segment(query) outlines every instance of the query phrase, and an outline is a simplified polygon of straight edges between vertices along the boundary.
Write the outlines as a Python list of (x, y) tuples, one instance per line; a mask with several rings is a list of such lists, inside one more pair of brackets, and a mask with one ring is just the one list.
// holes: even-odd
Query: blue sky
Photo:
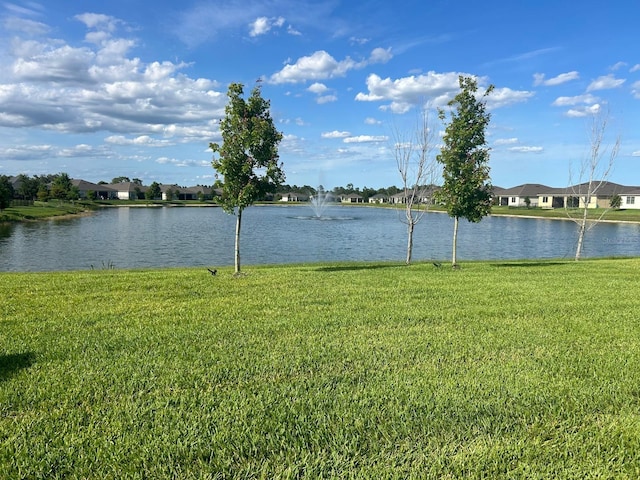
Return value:
[[(606, 146), (620, 136), (621, 146), (610, 181), (640, 186), (640, 58), (638, 24), (640, 6), (636, 1), (540, 0), (535, 2), (448, 0), (391, 1), (221, 0), (112, 0), (108, 2), (51, 0), (0, 3), (0, 175), (62, 173), (94, 182), (120, 176), (182, 185), (213, 184), (214, 176), (208, 143), (221, 141), (217, 124), (224, 114), (227, 86), (232, 82), (244, 83), (247, 94), (260, 78), (264, 97), (271, 101), (272, 116), (284, 136), (279, 153), (290, 185), (381, 187), (401, 184), (393, 153), (394, 131), (412, 132), (421, 107), (441, 107), (458, 92), (458, 75), (476, 75), (481, 87), (496, 85), (487, 103), (493, 119), (488, 130), (492, 184), (507, 187), (527, 182), (561, 187), (568, 185), (570, 164), (582, 161), (589, 153), (589, 125), (594, 112), (608, 112)], [(433, 113), (436, 145), (444, 128)]]

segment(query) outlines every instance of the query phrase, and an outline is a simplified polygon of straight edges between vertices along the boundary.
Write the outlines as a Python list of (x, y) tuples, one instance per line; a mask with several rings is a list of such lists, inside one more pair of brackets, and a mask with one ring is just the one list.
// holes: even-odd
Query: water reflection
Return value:
[[(0, 226), (0, 271), (80, 270), (110, 265), (119, 268), (232, 265), (235, 219), (218, 208), (116, 208), (106, 209), (88, 217)], [(405, 213), (387, 209), (333, 205), (324, 212), (325, 220), (312, 220), (308, 206), (257, 206), (248, 208), (243, 216), (241, 251), (243, 265), (353, 260), (404, 260), (406, 252), (406, 226), (400, 220)], [(513, 260), (518, 259), (573, 258), (576, 240), (576, 224), (570, 221), (520, 218), (489, 217), (477, 224), (461, 221), (459, 234), (458, 255), (460, 260), (491, 259)], [(640, 256), (640, 225), (600, 223), (587, 233), (584, 249), (584, 257)], [(414, 260), (449, 259), (451, 252), (452, 220), (445, 214), (429, 213), (417, 224), (414, 236)]]

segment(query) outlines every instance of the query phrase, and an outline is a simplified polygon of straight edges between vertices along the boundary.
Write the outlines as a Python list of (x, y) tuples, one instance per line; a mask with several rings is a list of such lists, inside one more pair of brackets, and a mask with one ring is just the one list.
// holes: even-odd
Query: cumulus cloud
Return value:
[(569, 72), (560, 74), (555, 77), (549, 79), (545, 79), (545, 74), (539, 73), (534, 74), (534, 86), (538, 86), (542, 85), (547, 86), (555, 86), (560, 85), (566, 83), (570, 81), (579, 79), (579, 73), (576, 71)]
[(508, 149), (510, 152), (523, 153), (540, 153), (543, 151), (543, 147), (533, 146), (515, 146)]
[(313, 93), (317, 94), (321, 94), (325, 93), (328, 89), (328, 87), (322, 83), (316, 82), (308, 87), (307, 90)]
[(517, 144), (519, 139), (515, 138), (507, 138), (505, 139), (497, 139), (493, 142), (495, 146), (510, 145)]
[(572, 108), (565, 113), (566, 116), (573, 118), (578, 118), (585, 117), (590, 115), (594, 115), (600, 112), (601, 108), (600, 104), (596, 104), (589, 106)]
[[(96, 14), (82, 14), (75, 18), (86, 26), (105, 33), (99, 42), (81, 47), (46, 38), (28, 40), (16, 37), (9, 52), (9, 66), (4, 73), (5, 79), (0, 85), (0, 126), (9, 127), (33, 126), (55, 131), (76, 133), (96, 131), (145, 135), (176, 125), (187, 127), (205, 124), (213, 117), (225, 115), (226, 94), (218, 91), (216, 82), (201, 78), (193, 78), (181, 73), (188, 65), (168, 61), (145, 63), (138, 58), (131, 58), (128, 53), (136, 41), (114, 36), (121, 22), (109, 16)], [(217, 129), (211, 128), (210, 137)]]
[(266, 34), (274, 27), (279, 28), (283, 26), (286, 20), (282, 17), (276, 17), (269, 18), (264, 16), (256, 19), (250, 26), (250, 30), (249, 35), (253, 37)]
[(333, 131), (331, 132), (323, 132), (321, 135), (322, 138), (329, 138), (333, 139), (338, 138), (345, 138), (351, 136), (350, 132), (346, 131)]
[(602, 76), (591, 82), (591, 83), (587, 88), (588, 92), (597, 90), (610, 89), (616, 88), (621, 86), (625, 81), (625, 79), (616, 79), (613, 74), (608, 74), (610, 75)]
[(361, 69), (371, 64), (387, 62), (392, 56), (390, 49), (375, 48), (371, 53), (369, 59), (358, 62), (349, 57), (339, 61), (324, 50), (316, 51), (312, 55), (300, 57), (294, 64), (289, 63), (281, 70), (275, 73), (268, 79), (270, 83), (278, 84), (287, 83), (299, 83), (310, 81), (329, 79), (339, 77), (344, 77), (350, 70)]
[(598, 98), (590, 94), (581, 95), (569, 97), (565, 96), (559, 97), (551, 104), (554, 106), (571, 106), (579, 104), (592, 104), (598, 102)]
[(171, 144), (168, 140), (161, 140), (155, 139), (148, 135), (143, 135), (133, 138), (128, 138), (124, 136), (118, 135), (113, 135), (105, 138), (105, 142), (110, 144), (122, 146), (135, 146), (158, 147), (162, 147), (167, 146)]
[(636, 99), (640, 99), (640, 81), (636, 81), (632, 86), (632, 94)]
[(386, 136), (358, 135), (360, 136), (352, 136), (344, 138), (343, 141), (345, 143), (362, 143), (383, 142), (387, 142), (389, 138)]
[[(358, 101), (381, 102), (391, 102), (382, 106), (382, 109), (388, 109), (395, 113), (405, 113), (414, 106), (430, 101), (433, 106), (443, 106), (459, 92), (459, 76), (464, 74), (455, 72), (438, 73), (431, 71), (425, 74), (394, 79), (388, 78), (384, 79), (375, 74), (370, 74), (366, 81), (368, 93), (359, 92), (354, 99)], [(490, 109), (523, 101), (531, 97), (534, 93), (525, 91), (516, 91), (506, 88), (497, 88), (487, 99), (487, 104)], [(479, 84), (486, 83), (486, 79), (480, 77)]]

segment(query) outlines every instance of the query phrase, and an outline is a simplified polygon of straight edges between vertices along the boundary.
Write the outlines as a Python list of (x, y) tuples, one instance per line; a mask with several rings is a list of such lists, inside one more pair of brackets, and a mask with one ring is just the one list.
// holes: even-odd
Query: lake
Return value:
[[(193, 266), (213, 267), (233, 265), (235, 217), (224, 213), (221, 208), (171, 207), (154, 208), (120, 207), (103, 209), (89, 216), (0, 226), (0, 271), (36, 271)], [(250, 206), (243, 214), (241, 238), (241, 265), (344, 261), (404, 261), (406, 254), (406, 225), (401, 222), (403, 211), (362, 206), (329, 206), (323, 219), (315, 219), (310, 206), (298, 205)], [(518, 259), (573, 258), (577, 239), (575, 222), (568, 221), (494, 216), (485, 218), (479, 224), (460, 221), (458, 248), (458, 260), (514, 260)], [(622, 256), (640, 256), (640, 224), (599, 223), (586, 234), (583, 257)], [(445, 213), (427, 213), (415, 228), (413, 260), (450, 260), (453, 222)]]

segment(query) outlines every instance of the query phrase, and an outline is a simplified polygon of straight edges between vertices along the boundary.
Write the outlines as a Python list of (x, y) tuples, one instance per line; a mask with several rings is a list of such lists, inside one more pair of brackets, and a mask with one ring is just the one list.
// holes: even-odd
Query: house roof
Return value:
[(542, 184), (527, 183), (512, 187), (507, 189), (498, 187), (494, 187), (494, 195), (504, 196), (527, 197), (536, 197), (542, 192), (547, 191), (552, 188)]
[(115, 189), (106, 184), (97, 184), (80, 179), (71, 179), (71, 183), (75, 186), (81, 191), (92, 191), (96, 192), (103, 191), (116, 191)]
[(137, 187), (140, 191), (145, 192), (148, 187), (136, 183), (130, 182), (121, 182), (119, 183), (102, 185), (102, 188), (106, 186), (116, 191), (121, 192), (135, 192)]

